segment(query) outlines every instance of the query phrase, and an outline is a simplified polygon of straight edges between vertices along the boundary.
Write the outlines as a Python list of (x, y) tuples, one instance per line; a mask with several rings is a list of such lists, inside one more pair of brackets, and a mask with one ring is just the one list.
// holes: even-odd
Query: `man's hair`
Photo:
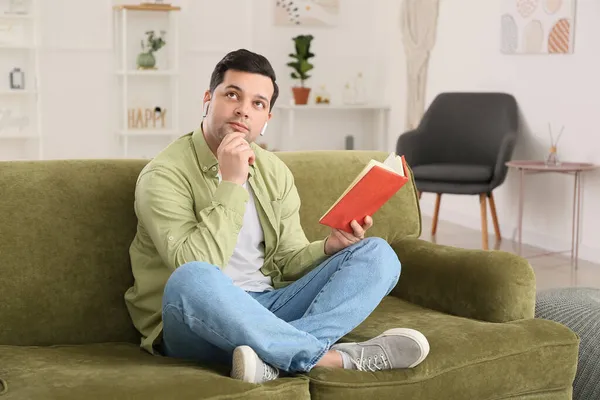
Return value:
[(240, 49), (229, 53), (221, 60), (216, 65), (212, 73), (210, 81), (210, 92), (213, 93), (216, 87), (223, 82), (226, 71), (231, 69), (239, 71), (260, 74), (270, 78), (274, 87), (274, 91), (270, 103), (270, 110), (272, 110), (279, 93), (278, 86), (276, 82), (276, 75), (269, 61), (263, 56), (244, 49)]

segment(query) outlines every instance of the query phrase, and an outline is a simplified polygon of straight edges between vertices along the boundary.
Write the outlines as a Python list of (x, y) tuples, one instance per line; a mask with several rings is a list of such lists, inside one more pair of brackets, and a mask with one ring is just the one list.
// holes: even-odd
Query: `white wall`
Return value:
[[(315, 90), (325, 83), (333, 102), (341, 103), (342, 85), (360, 71), (365, 74), (371, 102), (386, 103), (387, 99), (381, 95), (387, 67), (383, 24), (377, 23), (385, 12), (385, 1), (374, 7), (366, 1), (342, 2), (340, 24), (336, 27), (274, 27), (274, 0), (173, 0), (172, 4), (182, 6), (180, 17), (180, 129), (182, 134), (197, 127), (201, 118), (201, 104), (213, 67), (229, 51), (243, 47), (262, 53), (270, 59), (276, 71), (281, 92), (279, 104), (289, 104), (292, 96), (288, 53), (293, 50), (292, 36), (310, 33), (316, 36), (313, 45), (315, 69), (308, 83)], [(122, 141), (115, 132), (119, 122), (120, 79), (114, 74), (118, 49), (114, 47), (112, 5), (136, 3), (124, 0), (39, 0), (41, 49), (40, 53), (43, 144), (44, 158), (98, 158), (122, 156)], [(320, 111), (298, 113), (296, 120), (296, 137), (285, 145), (284, 149), (342, 149), (345, 135), (354, 135), (356, 148), (370, 148), (374, 120), (369, 112), (326, 112)], [(130, 57), (132, 63), (145, 28), (157, 29), (163, 25), (158, 13), (147, 13), (145, 17), (131, 16), (130, 42), (137, 44)], [(146, 137), (129, 139), (129, 155), (148, 157), (159, 151), (171, 139)], [(35, 142), (26, 148), (22, 140), (1, 140), (0, 145), (0, 159), (35, 158)], [(276, 111), (264, 141), (272, 148), (281, 148), (280, 135), (287, 126), (280, 112)], [(150, 101), (143, 85), (150, 84), (150, 78), (137, 78), (138, 100)], [(6, 66), (22, 63), (15, 54), (0, 51), (0, 56), (8, 61)], [(0, 9), (7, 5), (7, 0), (0, 0)], [(172, 32), (167, 32), (167, 41), (172, 40)], [(164, 49), (156, 54), (164, 58)]]
[[(600, 2), (596, 0), (579, 0), (576, 14), (575, 53), (570, 55), (523, 55), (509, 56), (500, 54), (500, 0), (442, 0), (441, 4), (437, 40), (431, 59), (427, 98), (429, 103), (440, 91), (503, 91), (514, 94), (524, 117), (524, 136), (517, 148), (515, 158), (531, 158), (542, 159), (549, 144), (548, 122), (557, 130), (564, 124), (565, 130), (558, 147), (559, 155), (563, 160), (600, 163), (600, 137), (598, 123), (598, 94), (600, 90), (600, 47), (597, 42), (600, 37)], [(527, 177), (523, 241), (554, 250), (566, 250), (570, 248), (573, 187), (572, 177), (549, 175)], [(580, 256), (600, 262), (600, 171), (586, 174), (583, 203)], [(516, 228), (518, 181), (516, 173), (511, 172), (505, 184), (495, 192), (497, 207), (503, 236), (511, 238)], [(452, 196), (446, 195), (442, 199), (441, 218), (476, 228), (480, 227), (479, 206), (477, 197)], [(432, 214), (434, 195), (424, 195), (422, 201), (424, 213)]]
[[(281, 90), (280, 102), (289, 103), (291, 95), (287, 54), (293, 49), (292, 36), (308, 32), (316, 36), (313, 44), (315, 69), (309, 83), (314, 89), (325, 83), (335, 102), (341, 102), (342, 85), (361, 70), (369, 85), (369, 101), (391, 104), (388, 150), (393, 150), (397, 136), (404, 128), (406, 70), (399, 22), (401, 1), (397, 0), (341, 0), (341, 21), (335, 28), (279, 27), (273, 25), (273, 0), (173, 0), (174, 4), (181, 5), (181, 53), (180, 130), (184, 133), (195, 128), (201, 120), (201, 100), (214, 64), (228, 51), (243, 47), (262, 53), (270, 59), (276, 71)], [(515, 94), (525, 120), (526, 134), (515, 152), (518, 158), (542, 157), (548, 142), (546, 123), (567, 126), (558, 150), (563, 159), (600, 163), (600, 139), (597, 133), (597, 95), (600, 91), (600, 52), (596, 41), (600, 34), (600, 3), (596, 0), (578, 0), (575, 54), (563, 56), (507, 56), (500, 54), (500, 0), (442, 0), (436, 45), (431, 58), (427, 96), (427, 104), (440, 92), (452, 90), (500, 90)], [(45, 158), (99, 158), (121, 156), (120, 138), (114, 133), (117, 122), (115, 110), (119, 98), (112, 37), (112, 3), (134, 3), (122, 0), (41, 0), (41, 58), (42, 119)], [(568, 249), (570, 244), (571, 182), (559, 176), (528, 177), (526, 214), (524, 224), (526, 242), (557, 249)], [(354, 112), (307, 112), (296, 124), (297, 136), (291, 145), (296, 149), (324, 149), (343, 148), (344, 136), (351, 134), (357, 137), (357, 147), (371, 148), (372, 124), (367, 115)], [(582, 256), (600, 262), (600, 210), (596, 205), (600, 196), (600, 171), (587, 175), (583, 205)], [(479, 206), (476, 198), (444, 196), (440, 217), (479, 229)], [(516, 176), (512, 173), (495, 195), (503, 236), (513, 236), (516, 218)], [(167, 143), (163, 138), (131, 140), (131, 155), (149, 156)], [(0, 142), (0, 158), (35, 157), (35, 146), (26, 150), (20, 141)], [(271, 148), (278, 147), (285, 125), (276, 111), (265, 140)], [(431, 214), (434, 196), (425, 195), (422, 201), (424, 214)], [(0, 61), (6, 61), (9, 53), (0, 51)], [(533, 200), (540, 201), (539, 205), (531, 206)]]

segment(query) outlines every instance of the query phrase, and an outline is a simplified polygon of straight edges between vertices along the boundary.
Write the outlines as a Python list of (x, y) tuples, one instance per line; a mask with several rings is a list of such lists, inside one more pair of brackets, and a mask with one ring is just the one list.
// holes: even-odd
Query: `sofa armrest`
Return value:
[(391, 244), (402, 264), (402, 271), (398, 285), (391, 291), (392, 295), (418, 305), (446, 313), (473, 319), (492, 322), (505, 322), (534, 317), (536, 292), (535, 276), (531, 267), (526, 259), (508, 252), (498, 251), (470, 250), (440, 245), (414, 238), (407, 238)]

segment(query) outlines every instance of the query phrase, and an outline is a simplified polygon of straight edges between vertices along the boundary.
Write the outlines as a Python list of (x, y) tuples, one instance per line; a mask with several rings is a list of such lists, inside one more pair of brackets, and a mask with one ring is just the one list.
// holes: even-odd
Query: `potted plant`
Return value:
[(308, 60), (316, 55), (310, 52), (310, 46), (313, 39), (313, 35), (299, 35), (292, 39), (295, 43), (295, 53), (291, 53), (288, 55), (296, 60), (288, 63), (287, 65), (295, 70), (291, 74), (291, 79), (300, 80), (300, 87), (295, 86), (292, 89), (294, 96), (295, 104), (307, 104), (308, 99), (310, 92), (310, 88), (305, 87), (304, 82), (311, 76), (306, 73), (314, 68), (314, 67)]
[(165, 31), (160, 31), (160, 36), (155, 36), (155, 31), (146, 31), (147, 38), (147, 42), (145, 45), (143, 39), (141, 42), (142, 53), (139, 54), (137, 58), (137, 64), (139, 69), (155, 69), (156, 60), (153, 53), (157, 51), (167, 44), (163, 37), (165, 35)]

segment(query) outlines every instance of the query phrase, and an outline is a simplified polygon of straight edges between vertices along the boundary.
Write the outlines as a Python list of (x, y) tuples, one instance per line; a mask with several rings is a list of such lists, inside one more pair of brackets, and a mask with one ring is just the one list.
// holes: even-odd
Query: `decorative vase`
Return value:
[(295, 104), (298, 105), (305, 105), (307, 104), (309, 95), (311, 90), (310, 88), (302, 87), (293, 87), (292, 89), (294, 97)]
[(367, 102), (366, 99), (367, 95), (366, 94), (366, 87), (362, 73), (358, 73), (356, 78), (355, 80), (354, 89), (355, 93), (354, 98), (354, 104), (364, 104)]
[(137, 61), (138, 69), (155, 69), (156, 60), (154, 56), (151, 52), (146, 52), (148, 53), (140, 53), (137, 58)]

